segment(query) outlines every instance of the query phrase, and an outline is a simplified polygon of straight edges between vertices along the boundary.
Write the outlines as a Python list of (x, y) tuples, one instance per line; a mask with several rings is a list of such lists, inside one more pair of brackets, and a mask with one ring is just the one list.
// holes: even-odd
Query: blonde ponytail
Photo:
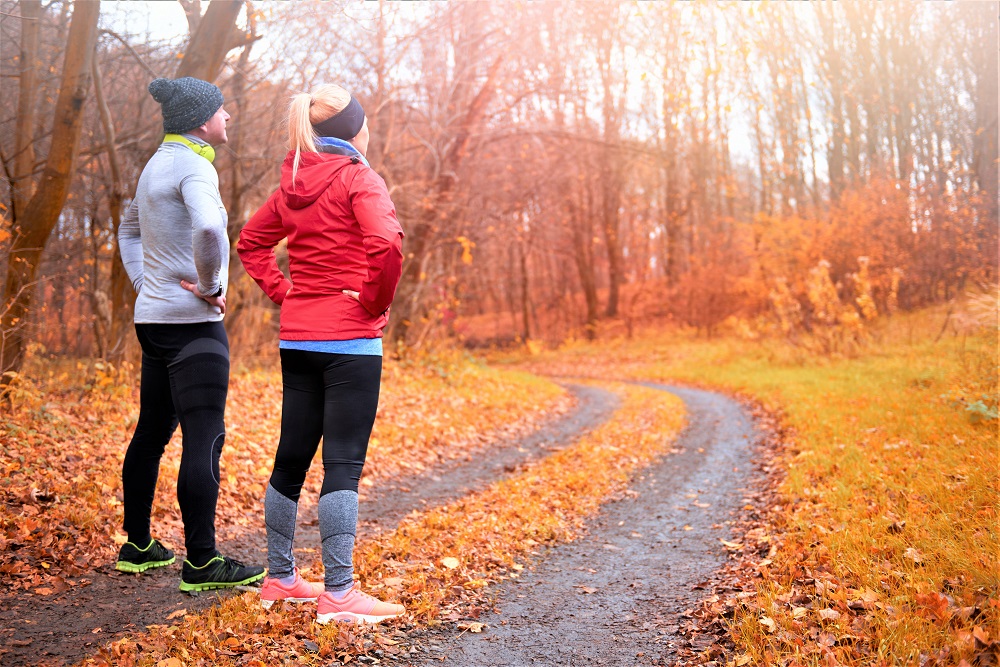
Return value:
[(312, 96), (307, 93), (302, 93), (293, 96), (289, 109), (289, 118), (288, 125), (290, 149), (295, 151), (292, 182), (294, 184), (302, 151), (316, 152), (315, 135), (310, 118), (310, 108), (313, 102)]
[(317, 136), (313, 128), (313, 123), (319, 123), (331, 117), (345, 108), (351, 99), (350, 93), (340, 86), (333, 84), (323, 84), (314, 89), (311, 93), (301, 93), (293, 96), (289, 108), (288, 128), (289, 134), (289, 149), (295, 151), (292, 181), (294, 185), (302, 151), (317, 152), (315, 140)]

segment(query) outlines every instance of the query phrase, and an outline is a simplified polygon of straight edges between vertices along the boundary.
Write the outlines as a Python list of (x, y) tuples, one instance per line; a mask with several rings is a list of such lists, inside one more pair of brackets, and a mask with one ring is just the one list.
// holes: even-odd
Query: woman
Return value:
[[(353, 579), (352, 559), (358, 513), (358, 487), (378, 402), (382, 361), (382, 335), (401, 272), (403, 235), (384, 182), (365, 160), (370, 133), (362, 106), (344, 88), (328, 84), (292, 98), (289, 111), (290, 150), (283, 163), (280, 187), (242, 229), (237, 249), (247, 272), (281, 309), (279, 345), (284, 389), (281, 434), (265, 499), (269, 573), (260, 593), (265, 608), (277, 600), (310, 601), (318, 598), (317, 621), (376, 622), (403, 614), (403, 606), (382, 602), (362, 592)], [(325, 579), (323, 586), (303, 581), (295, 566), (292, 547), (299, 493), (321, 437), (324, 478), (318, 506)], [(279, 271), (273, 249), (282, 239), (287, 238), (291, 282)]]

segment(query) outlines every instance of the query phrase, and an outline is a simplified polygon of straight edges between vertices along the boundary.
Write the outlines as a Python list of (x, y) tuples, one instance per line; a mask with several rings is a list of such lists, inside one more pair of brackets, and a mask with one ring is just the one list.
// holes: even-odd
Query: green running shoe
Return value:
[(200, 567), (193, 566), (186, 558), (183, 563), (180, 590), (188, 593), (250, 585), (263, 579), (266, 573), (265, 568), (258, 566), (248, 566), (239, 561), (225, 556), (217, 555), (204, 565)]
[(141, 549), (132, 542), (127, 542), (121, 547), (115, 567), (119, 571), (131, 573), (141, 573), (149, 569), (167, 566), (175, 562), (175, 554), (158, 541), (151, 538), (150, 542), (146, 547)]

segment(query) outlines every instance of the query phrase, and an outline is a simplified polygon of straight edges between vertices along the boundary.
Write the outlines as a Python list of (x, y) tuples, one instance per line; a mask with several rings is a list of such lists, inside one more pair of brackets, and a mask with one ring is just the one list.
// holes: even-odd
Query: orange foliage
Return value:
[[(112, 559), (125, 536), (117, 532), (121, 524), (121, 462), (137, 418), (138, 400), (133, 368), (127, 364), (118, 370), (101, 362), (89, 367), (82, 364), (52, 379), (54, 387), (26, 402), (0, 425), (0, 582), (11, 590), (53, 594), (79, 583), (73, 579)], [(366, 484), (453, 457), (462, 457), (497, 440), (537, 426), (539, 420), (565, 410), (570, 401), (564, 391), (553, 383), (515, 373), (505, 373), (466, 363), (440, 361), (435, 365), (411, 365), (405, 368), (387, 362), (379, 416), (365, 474)], [(217, 513), (218, 536), (222, 542), (260, 522), (261, 504), (279, 432), (281, 405), (280, 374), (269, 370), (233, 374), (227, 410), (227, 441), (221, 460), (222, 483)], [(178, 430), (162, 461), (153, 515), (153, 533), (174, 548), (183, 544), (183, 531), (174, 487), (180, 455)], [(307, 479), (306, 497), (317, 497), (322, 473), (317, 467)], [(88, 377), (82, 386), (69, 378)]]

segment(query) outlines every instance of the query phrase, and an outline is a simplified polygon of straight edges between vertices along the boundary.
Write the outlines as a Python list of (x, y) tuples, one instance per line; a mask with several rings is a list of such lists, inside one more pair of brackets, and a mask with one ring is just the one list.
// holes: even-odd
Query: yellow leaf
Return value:
[(184, 667), (184, 665), (179, 659), (175, 657), (171, 657), (160, 661), (156, 663), (156, 667)]
[(449, 569), (454, 569), (459, 567), (460, 563), (458, 559), (453, 557), (446, 557), (441, 560), (441, 564), (445, 567)]

